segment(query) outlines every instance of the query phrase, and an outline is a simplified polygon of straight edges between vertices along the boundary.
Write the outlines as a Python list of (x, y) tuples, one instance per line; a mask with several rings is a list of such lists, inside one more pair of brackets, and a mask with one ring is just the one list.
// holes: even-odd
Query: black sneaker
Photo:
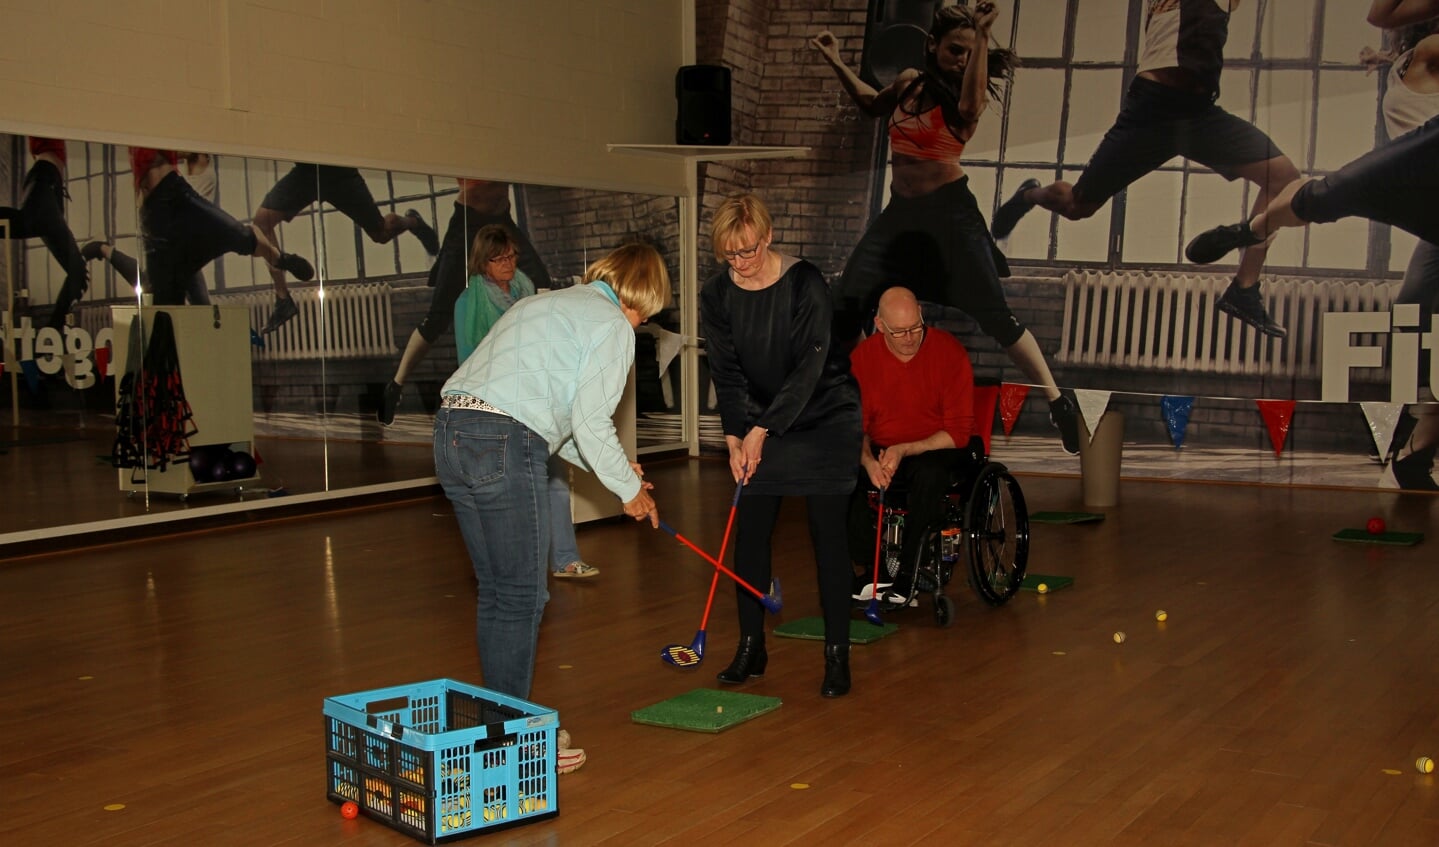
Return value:
[(277, 299), (268, 320), (261, 331), (261, 335), (267, 335), (272, 333), (285, 323), (298, 315), (298, 309), (292, 297), (286, 297)]
[(1273, 321), (1264, 307), (1258, 284), (1247, 288), (1240, 287), (1237, 279), (1234, 279), (1216, 303), (1217, 309), (1257, 329), (1264, 334), (1276, 338), (1283, 338), (1287, 336), (1287, 330)]
[(1265, 240), (1253, 232), (1247, 222), (1241, 222), (1236, 224), (1219, 226), (1197, 235), (1186, 245), (1185, 256), (1190, 262), (1198, 264), (1210, 264), (1218, 261), (1230, 252), (1236, 249), (1260, 244)]
[(276, 263), (276, 267), (291, 274), (296, 279), (303, 282), (311, 280), (314, 276), (313, 266), (304, 258), (296, 254), (281, 252)]
[(1021, 183), (1015, 192), (996, 212), (991, 223), (991, 236), (997, 240), (1007, 238), (1012, 232), (1022, 217), (1028, 213), (1036, 204), (1025, 198), (1027, 190), (1039, 188), (1041, 184), (1037, 179), (1031, 178)]
[(1067, 395), (1062, 392), (1059, 397), (1049, 402), (1051, 422), (1060, 432), (1063, 449), (1070, 455), (1077, 455), (1080, 450), (1080, 439), (1077, 404)]
[(433, 256), (438, 254), (440, 247), (439, 239), (435, 231), (421, 216), (417, 210), (411, 209), (406, 211), (405, 216), (410, 222), (409, 229), (418, 239), (429, 255)]
[(1404, 458), (1394, 460), (1390, 466), (1396, 481), (1402, 490), (1439, 491), (1439, 485), (1432, 476), (1433, 464), (1436, 452), (1434, 447), (1414, 452)]
[(384, 425), (392, 425), (403, 390), (402, 386), (392, 380), (386, 384), (377, 413), (378, 421)]

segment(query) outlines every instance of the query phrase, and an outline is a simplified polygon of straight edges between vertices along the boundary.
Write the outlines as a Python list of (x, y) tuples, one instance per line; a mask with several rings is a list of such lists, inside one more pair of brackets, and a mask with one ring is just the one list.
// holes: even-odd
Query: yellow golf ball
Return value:
[(1037, 587), (1038, 593), (1043, 594), (1048, 593), (1048, 587), (1046, 583), (1040, 583)]
[(1167, 612), (1163, 610), (1158, 610), (1155, 614), (1155, 619), (1160, 622), (1167, 621)]
[(1126, 634), (1121, 631), (1114, 633), (1113, 637), (1114, 643), (1123, 643), (1126, 638)]
[(1432, 759), (1426, 756), (1416, 760), (1416, 768), (1419, 772), (1427, 774), (1433, 772), (1434, 768), (1434, 763)]

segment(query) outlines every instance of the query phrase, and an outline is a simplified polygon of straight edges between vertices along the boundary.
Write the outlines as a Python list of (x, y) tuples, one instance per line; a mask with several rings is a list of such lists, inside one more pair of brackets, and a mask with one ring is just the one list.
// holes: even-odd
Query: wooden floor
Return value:
[[(1102, 524), (1034, 526), (1031, 572), (1074, 576), (1074, 587), (989, 610), (955, 580), (956, 623), (937, 630), (928, 605), (891, 616), (899, 633), (853, 652), (854, 693), (838, 700), (821, 699), (819, 642), (772, 638), (769, 674), (742, 690), (783, 698), (783, 708), (716, 736), (636, 725), (630, 711), (714, 682), (734, 647), (733, 594), (722, 590), (710, 625), (708, 657), (697, 671), (677, 671), (658, 660), (662, 646), (694, 638), (709, 582), (708, 566), (664, 534), (623, 522), (581, 529), (581, 548), (601, 577), (552, 584), (532, 699), (556, 709), (590, 763), (559, 781), (560, 816), (472, 843), (592, 845), (699, 844), (1214, 845), (1430, 845), (1439, 843), (1439, 777), (1416, 773), (1415, 758), (1439, 755), (1439, 555), (1439, 497), (1190, 484), (1129, 482)], [(474, 584), (453, 517), (442, 498), (388, 506), (0, 562), (3, 632), (0, 636), (0, 844), (15, 845), (405, 845), (415, 841), (367, 819), (344, 821), (327, 799), (321, 706), (324, 696), (447, 676), (480, 683), (473, 643)], [(702, 544), (717, 548), (732, 487), (719, 463), (688, 460), (648, 467), (665, 518)], [(817, 613), (800, 503), (788, 503), (775, 545), (787, 620)], [(1361, 525), (1372, 513), (1430, 538), (1415, 548), (1333, 542), (1333, 531)], [(1024, 477), (1031, 511), (1081, 509), (1077, 479)]]

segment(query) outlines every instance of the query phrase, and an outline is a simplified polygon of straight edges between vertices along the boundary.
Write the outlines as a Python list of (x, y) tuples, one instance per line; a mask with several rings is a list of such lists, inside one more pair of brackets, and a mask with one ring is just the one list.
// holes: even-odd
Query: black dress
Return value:
[(701, 318), (724, 434), (742, 439), (753, 426), (762, 426), (770, 432), (763, 449), (763, 459), (746, 489), (756, 495), (845, 494), (853, 490), (863, 436), (858, 388), (850, 372), (848, 358), (833, 340), (831, 295), (820, 270), (806, 261), (785, 257), (777, 283), (757, 291), (743, 289), (732, 281), (728, 267), (710, 279), (700, 294)]

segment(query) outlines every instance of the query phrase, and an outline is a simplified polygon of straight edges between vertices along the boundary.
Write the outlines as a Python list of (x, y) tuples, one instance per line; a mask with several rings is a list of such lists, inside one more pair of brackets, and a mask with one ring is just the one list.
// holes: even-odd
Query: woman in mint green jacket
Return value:
[[(468, 262), (469, 275), (466, 287), (456, 301), (454, 309), (454, 327), (459, 363), (464, 363), (499, 319), (516, 301), (537, 293), (527, 274), (517, 268), (520, 246), (507, 228), (500, 225), (486, 225), (476, 232)], [(568, 466), (557, 458), (551, 460), (549, 487), (552, 521), (552, 541), (550, 549), (550, 570), (558, 578), (585, 578), (598, 576), (599, 569), (583, 561), (579, 553), (572, 517)]]

